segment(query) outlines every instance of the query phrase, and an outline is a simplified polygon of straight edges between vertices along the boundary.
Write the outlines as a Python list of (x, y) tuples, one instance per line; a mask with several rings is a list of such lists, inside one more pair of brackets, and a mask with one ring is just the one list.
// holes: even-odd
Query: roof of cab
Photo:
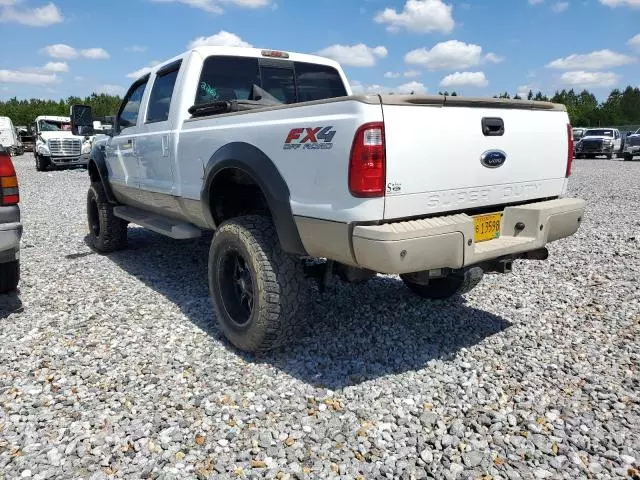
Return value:
[[(185, 53), (194, 52), (205, 58), (212, 55), (245, 57), (256, 58), (268, 58), (274, 60), (295, 61), (325, 65), (340, 69), (340, 64), (334, 60), (324, 57), (313, 55), (269, 49), (247, 47), (207, 46), (197, 46), (184, 53), (161, 62), (154, 66), (150, 71), (156, 71), (167, 65), (184, 57)], [(287, 54), (289, 58), (270, 57), (263, 52), (282, 52)]]

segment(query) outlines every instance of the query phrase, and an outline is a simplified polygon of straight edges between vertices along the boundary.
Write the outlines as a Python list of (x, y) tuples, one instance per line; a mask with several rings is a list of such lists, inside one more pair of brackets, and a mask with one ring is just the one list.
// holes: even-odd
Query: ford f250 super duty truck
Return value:
[[(121, 104), (112, 133), (95, 141), (88, 167), (91, 184), (87, 199), (89, 238), (96, 251), (109, 252), (125, 246), (128, 221), (177, 239), (196, 238), (205, 230), (215, 230), (209, 254), (209, 285), (217, 319), (228, 339), (239, 348), (250, 351), (270, 349), (293, 337), (297, 307), (303, 300), (305, 266), (311, 258), (326, 259), (324, 278), (331, 279), (333, 271), (346, 280), (364, 280), (378, 272), (398, 275), (413, 292), (425, 298), (444, 298), (470, 290), (486, 272), (508, 273), (515, 259), (546, 259), (546, 243), (574, 234), (579, 227), (586, 206), (582, 200), (564, 197), (573, 157), (572, 131), (564, 106), (541, 102), (437, 96), (353, 95), (338, 63), (315, 56), (249, 48), (199, 47), (160, 64), (133, 83)], [(92, 135), (92, 114), (89, 106), (72, 106), (72, 127), (79, 135)], [(464, 130), (465, 142), (450, 141), (452, 134)]]

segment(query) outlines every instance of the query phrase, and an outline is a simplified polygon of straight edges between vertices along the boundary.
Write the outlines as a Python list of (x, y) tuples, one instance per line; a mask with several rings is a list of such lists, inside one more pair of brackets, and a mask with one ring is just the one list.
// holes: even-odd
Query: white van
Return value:
[(9, 150), (11, 155), (15, 155), (19, 153), (20, 147), (19, 141), (12, 121), (9, 117), (0, 117), (0, 145), (4, 147)]

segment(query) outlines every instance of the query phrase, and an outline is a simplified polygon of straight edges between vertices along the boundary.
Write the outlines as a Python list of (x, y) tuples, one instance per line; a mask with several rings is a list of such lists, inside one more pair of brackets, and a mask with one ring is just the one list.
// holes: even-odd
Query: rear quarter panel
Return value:
[[(299, 104), (294, 106), (247, 113), (227, 114), (185, 121), (180, 132), (177, 155), (179, 159), (178, 166), (184, 197), (200, 200), (200, 194), (196, 186), (201, 186), (204, 169), (210, 159), (219, 148), (231, 142), (245, 142), (257, 147), (271, 159), (288, 186), (292, 211), (294, 215), (344, 222), (382, 219), (385, 198), (364, 199), (352, 197), (348, 189), (348, 172), (350, 151), (355, 132), (362, 123), (383, 120), (380, 104), (368, 104), (346, 97), (340, 100), (334, 99), (325, 103)], [(335, 132), (329, 143), (318, 138), (316, 142), (305, 141), (306, 129), (328, 128), (330, 132)], [(298, 137), (286, 141), (293, 129), (303, 129)], [(322, 146), (331, 143), (330, 148), (310, 148)]]

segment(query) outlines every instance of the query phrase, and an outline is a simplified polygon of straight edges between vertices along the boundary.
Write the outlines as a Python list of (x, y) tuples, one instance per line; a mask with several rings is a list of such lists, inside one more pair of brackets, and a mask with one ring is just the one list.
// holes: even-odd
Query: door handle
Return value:
[(163, 157), (167, 157), (169, 148), (168, 145), (169, 141), (168, 135), (163, 135), (161, 139), (162, 149), (162, 155)]

